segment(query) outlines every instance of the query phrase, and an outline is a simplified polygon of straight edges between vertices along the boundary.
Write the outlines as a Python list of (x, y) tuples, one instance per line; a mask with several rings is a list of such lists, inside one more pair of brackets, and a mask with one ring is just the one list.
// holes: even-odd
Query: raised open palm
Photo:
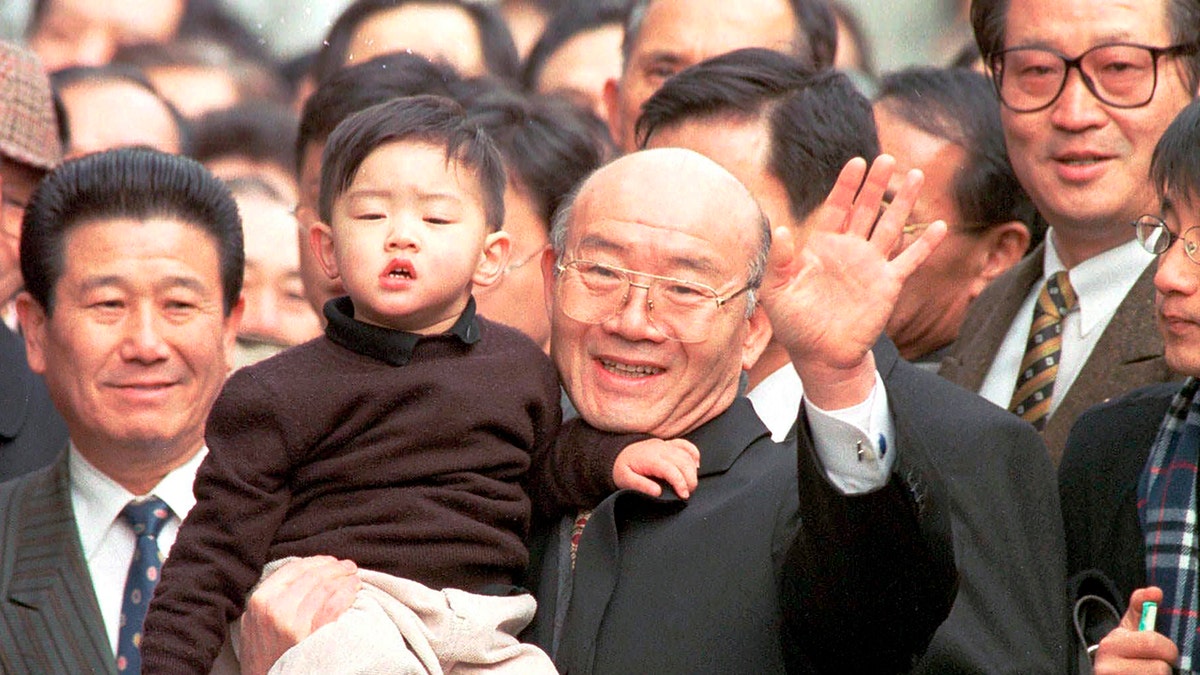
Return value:
[(787, 226), (774, 228), (767, 274), (760, 294), (777, 340), (787, 349), (802, 377), (806, 368), (836, 371), (860, 368), (889, 320), (904, 282), (945, 237), (946, 225), (940, 221), (929, 227), (915, 243), (891, 258), (924, 178), (919, 171), (911, 171), (892, 201), (880, 216), (884, 194), (895, 167), (895, 159), (881, 154), (870, 167), (859, 157), (847, 163), (826, 200), (806, 221), (807, 238), (802, 245)]

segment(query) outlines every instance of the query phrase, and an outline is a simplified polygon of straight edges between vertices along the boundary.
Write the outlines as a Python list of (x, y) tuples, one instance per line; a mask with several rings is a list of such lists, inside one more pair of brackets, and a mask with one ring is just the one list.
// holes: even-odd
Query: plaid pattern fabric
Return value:
[(1138, 485), (1138, 511), (1145, 539), (1147, 575), (1149, 584), (1162, 588), (1165, 597), (1158, 610), (1158, 630), (1176, 643), (1180, 652), (1180, 671), (1190, 674), (1200, 667), (1200, 620), (1200, 587), (1198, 583), (1200, 564), (1197, 543), (1197, 464), (1200, 453), (1200, 379), (1193, 377), (1187, 380), (1172, 402), (1152, 448)]
[(52, 169), (61, 161), (62, 155), (50, 84), (36, 56), (12, 43), (0, 41), (0, 153), (14, 160), (39, 168)]

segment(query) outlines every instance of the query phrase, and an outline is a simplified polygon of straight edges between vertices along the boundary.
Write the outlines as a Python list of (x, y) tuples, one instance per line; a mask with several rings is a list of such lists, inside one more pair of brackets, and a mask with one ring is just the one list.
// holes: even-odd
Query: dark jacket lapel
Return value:
[(1163, 343), (1156, 325), (1153, 278), (1157, 267), (1153, 264), (1148, 266), (1125, 297), (1065, 397), (1047, 423), (1043, 435), (1055, 467), (1059, 465), (1071, 426), (1086, 409), (1142, 386), (1179, 379), (1165, 363)]
[[(632, 509), (642, 512), (649, 510), (679, 511), (687, 505), (666, 487), (661, 498), (652, 498), (633, 490), (621, 490), (606, 498), (593, 512), (583, 532), (577, 554), (571, 598), (559, 649), (555, 661), (561, 672), (578, 675), (592, 672), (597, 641), (606, 610), (615, 591), (621, 569), (620, 521)], [(754, 413), (748, 399), (738, 398), (728, 410), (686, 436), (701, 450), (701, 463), (698, 474), (701, 479), (726, 472), (743, 452), (758, 438), (770, 434)]]
[(20, 664), (20, 653), (28, 650), (46, 655), (53, 663), (41, 665), (65, 672), (115, 672), (115, 664), (81, 547), (71, 505), (66, 455), (64, 454), (54, 465), (8, 485), (6, 490), (0, 490), (0, 512), (5, 514), (0, 530), (0, 541), (4, 542), (0, 580), (4, 587), (5, 640), (42, 640), (41, 644), (6, 644), (2, 647)]
[(1043, 272), (1044, 242), (1014, 267), (991, 283), (971, 305), (965, 318), (957, 341), (952, 345), (950, 353), (943, 361), (939, 370), (939, 375), (971, 391), (978, 392), (1000, 346), (1016, 318), (1016, 314)]

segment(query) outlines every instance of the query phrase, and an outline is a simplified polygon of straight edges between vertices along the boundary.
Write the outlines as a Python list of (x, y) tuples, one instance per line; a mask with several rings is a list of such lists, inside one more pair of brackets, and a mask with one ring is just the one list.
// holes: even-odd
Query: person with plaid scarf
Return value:
[[(1128, 596), (1128, 606), (1119, 622), (1093, 647), (1096, 673), (1151, 672), (1200, 673), (1200, 554), (1197, 543), (1197, 468), (1200, 445), (1200, 157), (1200, 101), (1191, 102), (1169, 126), (1155, 149), (1149, 173), (1161, 200), (1159, 212), (1141, 216), (1134, 225), (1139, 241), (1151, 252), (1159, 255), (1155, 277), (1157, 323), (1164, 340), (1165, 359), (1172, 370), (1189, 376), (1182, 384), (1147, 387), (1088, 411), (1074, 424), (1059, 473), (1068, 549), (1068, 572), (1073, 576), (1079, 634), (1087, 643), (1089, 604), (1096, 597), (1106, 597), (1119, 607)], [(1152, 626), (1139, 626), (1145, 601), (1157, 602), (1157, 623)]]

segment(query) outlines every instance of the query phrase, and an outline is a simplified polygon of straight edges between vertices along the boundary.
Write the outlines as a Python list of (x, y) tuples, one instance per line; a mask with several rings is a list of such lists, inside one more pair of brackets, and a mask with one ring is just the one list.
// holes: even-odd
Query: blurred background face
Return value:
[(528, 55), (542, 33), (549, 18), (537, 4), (530, 0), (500, 0), (500, 11), (511, 33), (519, 55), (523, 59)]
[(184, 12), (185, 0), (148, 0), (133, 2), (126, 0), (46, 0), (45, 12), (28, 37), (27, 43), (40, 57), (47, 72), (75, 65), (102, 65), (108, 63), (119, 46), (144, 42), (165, 43), (175, 34)]
[(500, 280), (491, 286), (476, 288), (474, 292), (480, 315), (520, 330), (548, 351), (550, 334), (549, 321), (545, 306), (540, 256), (549, 244), (548, 225), (540, 216), (536, 205), (523, 186), (510, 181), (505, 194), (505, 219), (503, 228), (511, 237), (509, 264)]
[(477, 28), (465, 10), (447, 5), (415, 3), (375, 13), (360, 25), (352, 37), (347, 55), (346, 66), (365, 62), (378, 56), (407, 50), (433, 60), (447, 62), (465, 77), (483, 76), (487, 73)]
[(604, 86), (607, 80), (620, 78), (621, 72), (621, 47), (623, 28), (615, 23), (577, 34), (567, 41), (546, 59), (536, 83), (538, 93), (564, 95), (594, 112), (603, 119), (605, 112), (603, 101)]
[(144, 70), (146, 76), (154, 86), (184, 117), (195, 118), (207, 112), (230, 107), (239, 102), (240, 98), (236, 83), (229, 73), (219, 68), (180, 65), (149, 68)]
[[(874, 106), (881, 151), (896, 157), (896, 169), (890, 189), (897, 189), (908, 171), (915, 168), (925, 172), (925, 182), (909, 219), (909, 224), (924, 224), (943, 219), (948, 224), (948, 235), (922, 266), (906, 281), (887, 329), (889, 336), (906, 347), (929, 340), (933, 348), (940, 348), (955, 338), (970, 303), (988, 282), (979, 275), (987, 258), (983, 240), (968, 231), (974, 224), (964, 223), (958, 210), (954, 195), (954, 179), (965, 166), (967, 155), (965, 149), (947, 140), (927, 133), (910, 125), (897, 116), (889, 113), (885, 103)], [(907, 246), (920, 235), (916, 232), (902, 237), (902, 245)], [(904, 354), (910, 359), (919, 354)]]
[(299, 251), (295, 234), (298, 225), (295, 217), (284, 203), (262, 196), (246, 196), (238, 199), (238, 207), (243, 221), (245, 254), (245, 274), (243, 288), (245, 307), (238, 335), (238, 365), (245, 365), (288, 346), (297, 345), (321, 334), (320, 322), (306, 299), (300, 273)]
[(60, 93), (70, 132), (68, 158), (119, 147), (143, 145), (177, 155), (182, 149), (182, 140), (177, 122), (161, 99), (149, 91), (130, 82), (119, 80), (103, 80), (92, 82), (77, 82), (63, 88)]
[(322, 269), (310, 245), (309, 230), (318, 221), (317, 210), (321, 164), (324, 142), (310, 144), (304, 151), (299, 180), (300, 186), (300, 196), (296, 212), (298, 223), (298, 241), (300, 270), (305, 297), (316, 314), (324, 322), (322, 310), (326, 301), (345, 294), (340, 282), (329, 278)]
[(19, 247), (21, 227), (25, 209), (41, 176), (41, 172), (0, 157), (0, 305), (9, 302), (21, 288), (22, 284), (19, 260)]
[(649, 5), (619, 83), (606, 89), (607, 114), (613, 138), (622, 150), (630, 152), (636, 149), (634, 127), (642, 105), (671, 76), (688, 67), (712, 57), (742, 48), (759, 47), (792, 53), (796, 51), (797, 20), (787, 0), (657, 0)]

